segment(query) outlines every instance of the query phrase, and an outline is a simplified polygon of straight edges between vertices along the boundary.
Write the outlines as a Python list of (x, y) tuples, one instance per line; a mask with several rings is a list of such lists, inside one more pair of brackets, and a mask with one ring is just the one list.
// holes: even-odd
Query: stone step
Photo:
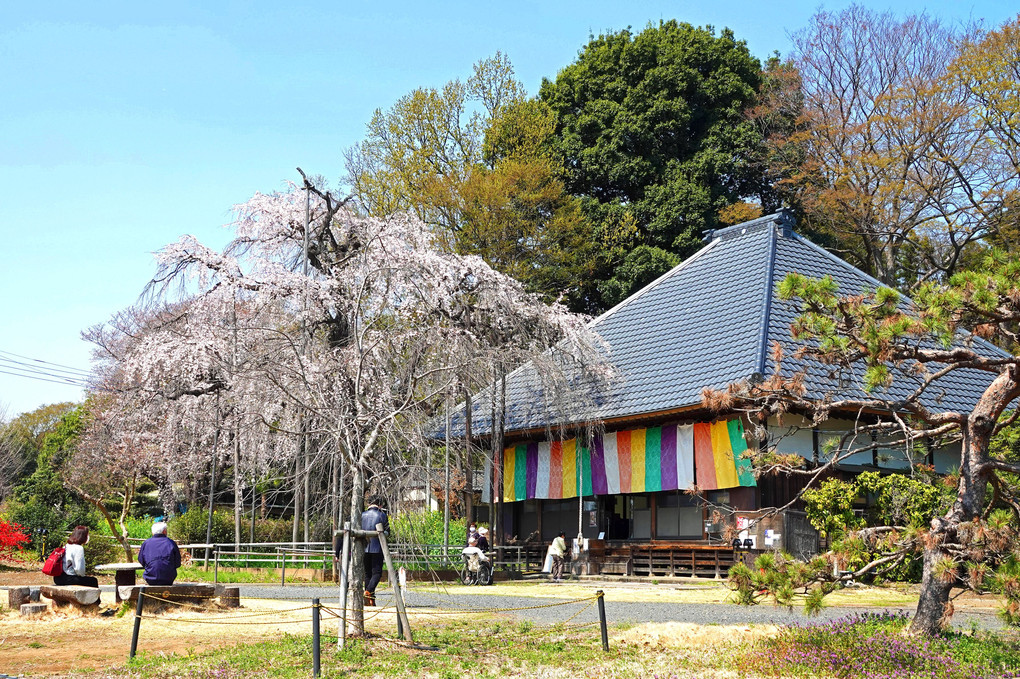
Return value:
[(20, 606), (20, 614), (25, 617), (32, 617), (44, 614), (49, 610), (49, 605), (46, 603), (25, 603)]

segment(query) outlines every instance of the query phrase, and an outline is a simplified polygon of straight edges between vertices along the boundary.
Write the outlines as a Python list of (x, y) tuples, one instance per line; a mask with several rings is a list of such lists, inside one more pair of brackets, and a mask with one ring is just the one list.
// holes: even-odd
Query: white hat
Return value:
[(161, 521), (153, 524), (152, 527), (152, 535), (154, 536), (162, 534), (167, 530), (167, 523)]
[(488, 529), (484, 527), (480, 527), (482, 528), (479, 528), (478, 533), (481, 535), (485, 535), (488, 533)]

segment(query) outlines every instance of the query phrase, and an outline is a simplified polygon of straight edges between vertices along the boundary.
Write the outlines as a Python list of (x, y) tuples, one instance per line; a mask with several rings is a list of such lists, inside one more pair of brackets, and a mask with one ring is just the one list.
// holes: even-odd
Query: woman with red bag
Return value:
[(85, 526), (77, 526), (71, 533), (66, 546), (63, 561), (63, 574), (53, 578), (54, 584), (59, 586), (76, 585), (99, 588), (99, 584), (97, 578), (85, 575), (85, 563), (84, 546), (89, 540), (89, 529)]

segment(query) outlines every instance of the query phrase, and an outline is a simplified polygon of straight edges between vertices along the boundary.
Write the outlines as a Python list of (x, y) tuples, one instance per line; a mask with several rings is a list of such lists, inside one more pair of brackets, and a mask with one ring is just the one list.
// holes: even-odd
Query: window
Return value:
[(658, 539), (669, 538), (677, 538), (700, 539), (702, 535), (702, 510), (695, 500), (686, 494), (676, 491), (666, 491), (656, 495), (656, 535)]

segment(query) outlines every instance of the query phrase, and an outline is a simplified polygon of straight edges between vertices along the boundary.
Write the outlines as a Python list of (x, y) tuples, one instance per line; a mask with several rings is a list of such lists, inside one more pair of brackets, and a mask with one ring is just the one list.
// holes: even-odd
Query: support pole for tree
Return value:
[(312, 598), (312, 632), (313, 654), (313, 677), (318, 678), (321, 674), (320, 649), (320, 599)]
[(338, 637), (338, 647), (341, 651), (344, 648), (347, 629), (347, 611), (348, 589), (349, 581), (348, 574), (351, 544), (350, 526), (350, 522), (344, 522), (343, 527), (343, 536), (342, 549), (340, 563), (340, 627)]
[(207, 569), (210, 552), (210, 548), (214, 506), (214, 499), (216, 478), (218, 451), (218, 440), (220, 424), (219, 394), (217, 391), (216, 400), (216, 412), (212, 459), (212, 463), (209, 496), (209, 507), (207, 521), (206, 545), (204, 555), (203, 568)]
[(609, 652), (607, 623), (604, 599), (604, 593), (601, 589), (596, 592), (600, 623), (601, 639), (604, 652)]
[(399, 581), (399, 577), (394, 569), (383, 528), (383, 524), (377, 524), (376, 528), (378, 536), (388, 572), (391, 585), (393, 587), (396, 606), (398, 615), (398, 619), (402, 621), (404, 639), (409, 643), (413, 643), (411, 630), (405, 608)]
[(450, 469), (450, 454), (451, 438), (450, 434), (451, 422), (449, 396), (447, 393), (446, 400), (446, 438), (444, 468), (444, 549), (443, 554), (444, 560), (444, 564), (448, 564), (449, 560), (449, 550), (450, 538), (449, 534), (450, 520), (450, 494), (451, 490)]

